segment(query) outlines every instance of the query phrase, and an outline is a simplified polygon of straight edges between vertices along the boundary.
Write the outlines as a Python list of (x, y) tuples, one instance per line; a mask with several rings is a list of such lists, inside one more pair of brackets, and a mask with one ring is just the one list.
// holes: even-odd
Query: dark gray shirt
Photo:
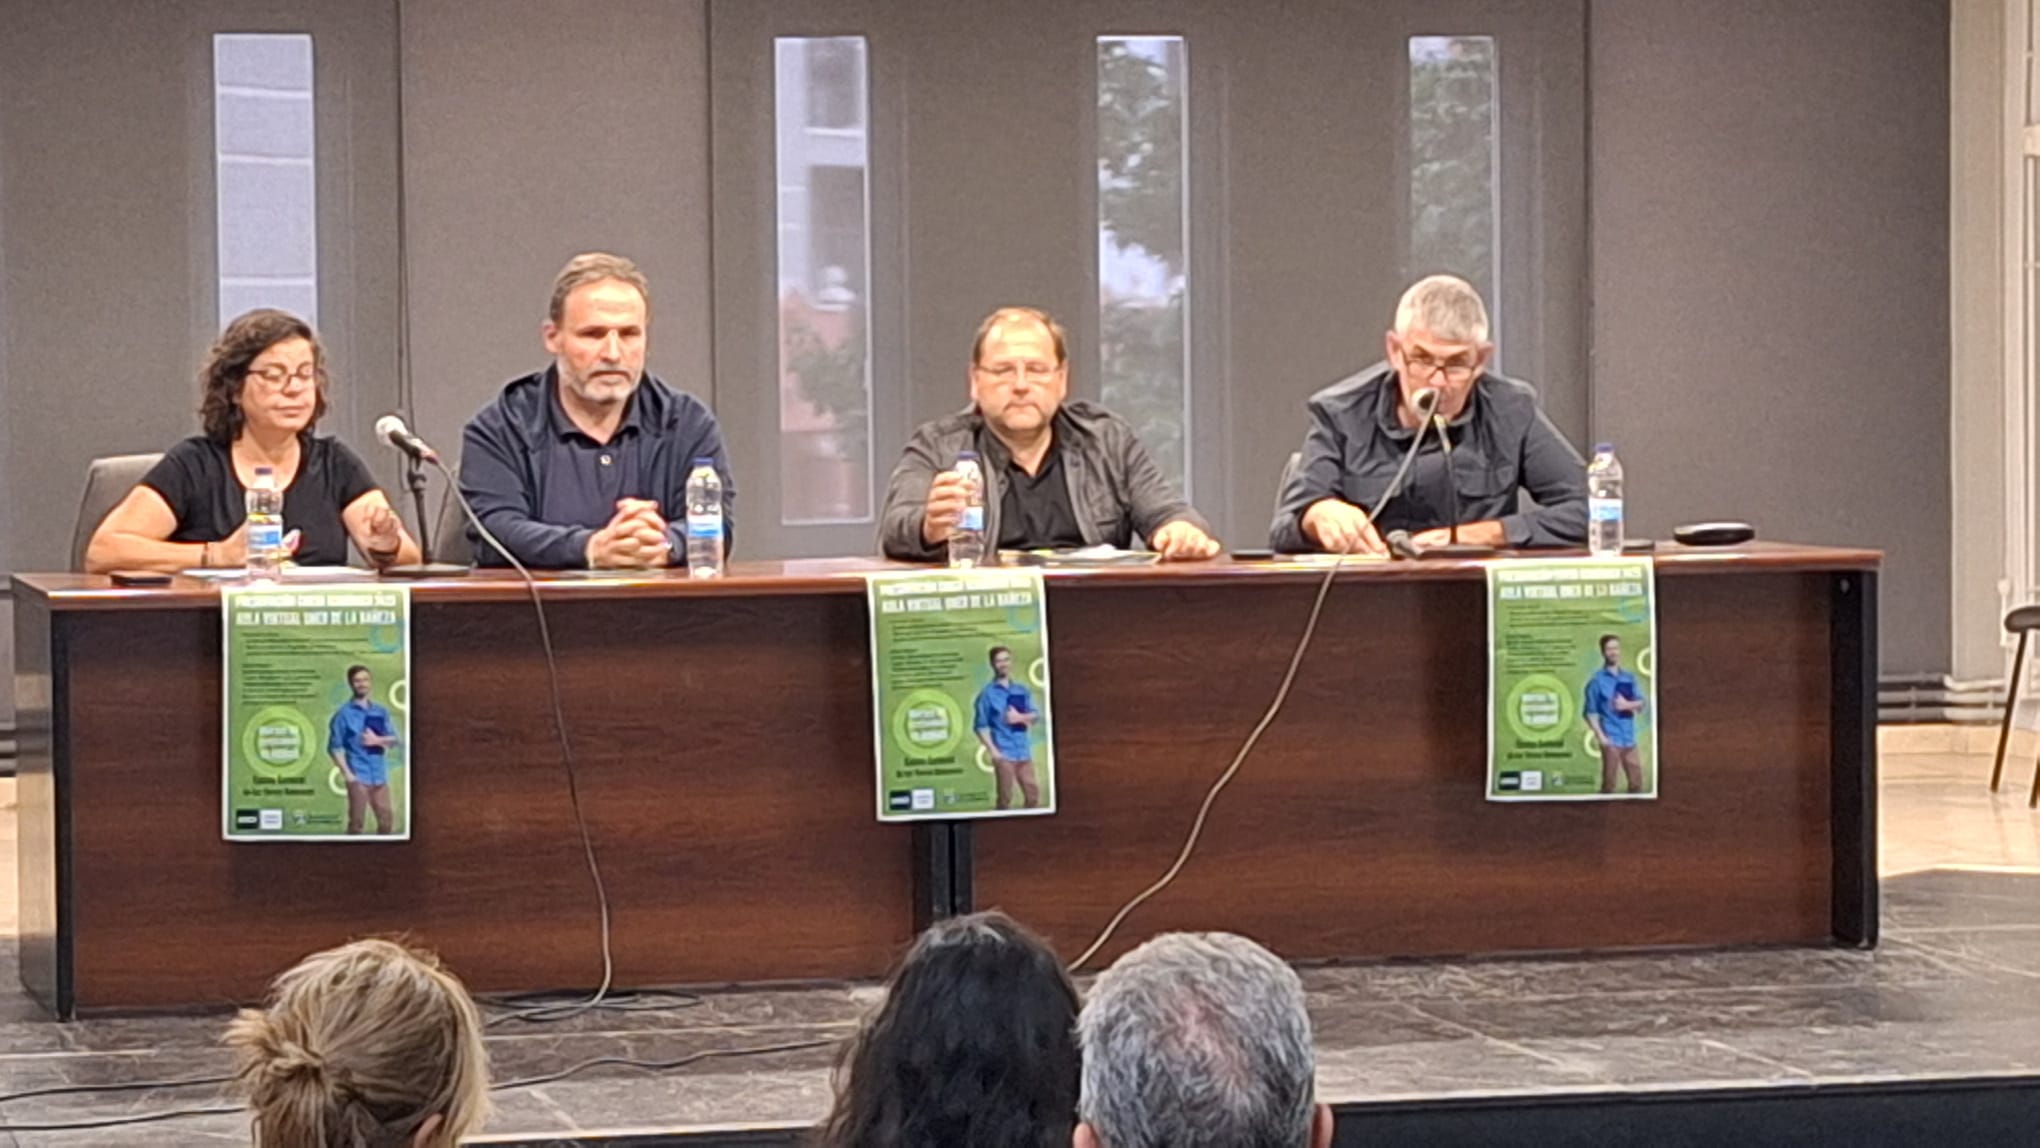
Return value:
[[(621, 424), (607, 443), (598, 443), (572, 423), (558, 399), (557, 367), (512, 381), (464, 430), (460, 483), (480, 519), (524, 565), (549, 569), (585, 568), (587, 539), (614, 517), (620, 498), (657, 501), (676, 565), (685, 562), (685, 485), (696, 458), (711, 458), (723, 482), (725, 539), (733, 535), (735, 490), (716, 418), (696, 399), (645, 373), (634, 391)], [(500, 555), (474, 537), (474, 557), (479, 565), (503, 565)]]
[[(1498, 519), (1511, 548), (1580, 546), (1586, 539), (1586, 485), (1583, 459), (1541, 412), (1532, 386), (1486, 372), (1475, 382), (1467, 408), (1448, 427), (1453, 447), (1450, 467), (1435, 434), (1427, 437), (1401, 490), (1387, 503), (1375, 525), (1381, 535), (1399, 529), (1413, 532), (1450, 525), (1455, 490), (1460, 524)], [(1416, 431), (1402, 426), (1396, 413), (1400, 388), (1394, 371), (1383, 362), (1317, 393), (1308, 403), (1310, 424), (1297, 471), (1283, 491), (1271, 530), (1271, 547), (1296, 553), (1318, 548), (1301, 531), (1301, 515), (1312, 503), (1333, 496), (1369, 510), (1379, 504)], [(1526, 491), (1537, 505), (1524, 511), (1518, 501)]]

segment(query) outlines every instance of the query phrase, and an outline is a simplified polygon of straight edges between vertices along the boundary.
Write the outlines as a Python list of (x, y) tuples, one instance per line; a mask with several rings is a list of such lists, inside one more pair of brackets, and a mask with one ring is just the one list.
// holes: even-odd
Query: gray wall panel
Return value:
[(1940, 0), (1819, 0), (1695, 5), (1672, 0), (1626, 0), (1592, 7), (1590, 53), (1594, 432), (1616, 443), (1627, 467), (1635, 531), (1660, 536), (1673, 524), (1708, 517), (1747, 517), (1771, 538), (1874, 545), (1886, 550), (1883, 661), (1887, 671), (1941, 670), (1949, 659), (1948, 7)]
[(465, 422), (511, 378), (548, 364), (539, 336), (553, 277), (568, 258), (581, 251), (605, 248), (634, 258), (651, 280), (654, 303), (649, 366), (669, 382), (710, 402), (706, 23), (701, 0), (629, 0), (593, 5), (556, 0), (409, 0), (403, 5), (405, 165), (413, 406), (418, 431), (452, 455)]
[(209, 203), (201, 210), (188, 192), (206, 151), (192, 136), (205, 104), (210, 49), (176, 7), (102, 2), (61, 5), (13, 5), (0, 41), (0, 103), (9, 109), (0, 160), (8, 176), (0, 197), (8, 239), (0, 297), (6, 298), (6, 337), (11, 363), (36, 362), (43, 367), (11, 382), (4, 433), (9, 442), (5, 488), (18, 510), (8, 560), (23, 570), (65, 567), (78, 492), (88, 461), (97, 455), (160, 448), (195, 428), (193, 368), (210, 315), (210, 275), (193, 264), (206, 247), (194, 237), (199, 226), (210, 236)]
[(1963, 679), (1997, 678), (2007, 673), (2008, 651), (2003, 647), (2001, 579), (2007, 579), (2010, 557), (2006, 536), (2005, 288), (2009, 245), (2005, 227), (2006, 173), (2005, 135), (2006, 21), (2002, 0), (1955, 0), (1952, 5), (1951, 72), (1951, 382), (1951, 569), (1952, 673)]

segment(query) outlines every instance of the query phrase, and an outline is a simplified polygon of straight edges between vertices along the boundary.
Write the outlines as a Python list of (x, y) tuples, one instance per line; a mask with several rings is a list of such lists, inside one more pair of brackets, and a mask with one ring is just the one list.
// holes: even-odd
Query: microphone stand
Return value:
[(421, 552), (429, 561), (433, 551), (430, 536), (431, 525), (428, 521), (426, 494), (427, 480), (420, 458), (405, 450), (404, 455), (404, 477), (405, 485), (411, 495), (416, 519), (417, 538)]
[(1496, 554), (1496, 547), (1460, 542), (1458, 532), (1461, 511), (1454, 468), (1452, 439), (1447, 422), (1442, 415), (1434, 414), (1432, 418), (1435, 424), (1444, 454), (1449, 515), (1448, 540), (1446, 544), (1424, 548), (1423, 555), (1428, 558), (1475, 558), (1490, 557)]
[[(417, 564), (394, 565), (380, 569), (379, 574), (388, 578), (412, 580), (430, 578), (449, 578), (466, 576), (472, 571), (472, 566), (433, 561), (426, 497), (427, 479), (422, 458), (408, 450), (404, 450), (405, 466), (404, 482), (411, 495), (417, 522), (417, 538), (424, 561)], [(453, 481), (448, 471), (448, 482)]]

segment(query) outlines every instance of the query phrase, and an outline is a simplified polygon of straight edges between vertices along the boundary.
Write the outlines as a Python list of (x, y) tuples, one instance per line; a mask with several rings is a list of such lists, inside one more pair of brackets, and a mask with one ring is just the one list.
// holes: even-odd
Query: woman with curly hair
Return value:
[(262, 467), (270, 468), (283, 495), (282, 519), (288, 538), (295, 538), (294, 560), (307, 565), (346, 565), (350, 540), (376, 567), (419, 561), (419, 550), (360, 457), (337, 440), (313, 434), (318, 420), (328, 409), (323, 353), (311, 326), (287, 312), (264, 309), (245, 313), (230, 324), (213, 347), (201, 374), (203, 433), (174, 445), (97, 527), (86, 553), (86, 569), (96, 573), (126, 569), (174, 571), (196, 567), (239, 567), (246, 561), (245, 491)]
[(1074, 1128), (1080, 1065), (1075, 1029), (1080, 999), (1062, 963), (1041, 939), (1001, 913), (987, 912), (939, 922), (922, 935), (892, 977), (884, 1003), (846, 1047), (837, 1070), (835, 1107), (817, 1131), (817, 1144), (829, 1148), (1068, 1148)]

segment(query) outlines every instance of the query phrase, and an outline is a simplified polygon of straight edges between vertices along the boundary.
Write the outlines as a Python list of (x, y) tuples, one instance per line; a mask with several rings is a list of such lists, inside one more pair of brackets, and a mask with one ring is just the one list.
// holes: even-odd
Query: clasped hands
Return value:
[(661, 514), (659, 504), (654, 500), (627, 498), (618, 500), (615, 514), (609, 522), (590, 536), (584, 550), (590, 569), (650, 569), (666, 567), (672, 560), (672, 545), (667, 533), (668, 524)]

